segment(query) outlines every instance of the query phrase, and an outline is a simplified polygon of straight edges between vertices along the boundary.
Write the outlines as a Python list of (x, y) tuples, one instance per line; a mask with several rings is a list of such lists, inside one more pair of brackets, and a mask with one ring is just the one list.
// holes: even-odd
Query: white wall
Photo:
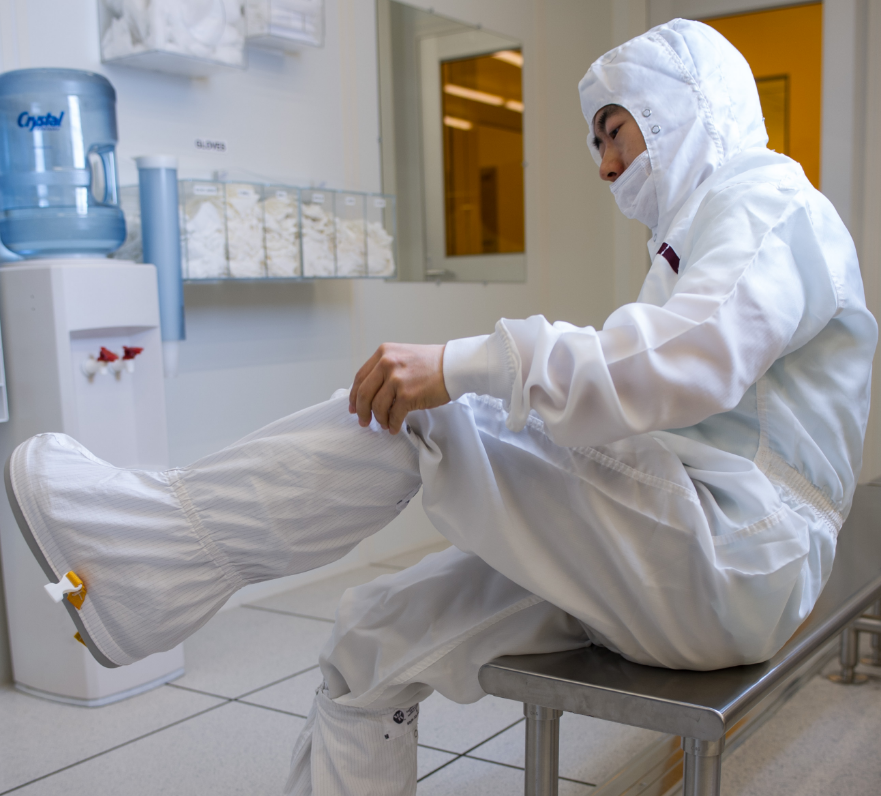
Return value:
[[(520, 317), (536, 312), (582, 324), (600, 324), (615, 305), (615, 254), (610, 236), (614, 205), (585, 147), (586, 128), (580, 113), (576, 85), (590, 63), (612, 45), (612, 0), (419, 0), (413, 4), (523, 40), (526, 63), (524, 68), (528, 282), (522, 285), (408, 284), (353, 282), (278, 285), (240, 284), (187, 286), (187, 341), (182, 347), (179, 377), (166, 382), (172, 464), (182, 465), (278, 417), (326, 398), (335, 388), (349, 384), (356, 368), (384, 340), (431, 342), (490, 331), (499, 316)], [(373, 191), (380, 190), (374, 15), (373, 0), (327, 0), (326, 46), (283, 57), (252, 52), (249, 69), (197, 80), (100, 65), (95, 0), (1, 0), (0, 5), (0, 64), (3, 70), (50, 65), (103, 72), (117, 88), (122, 184), (136, 181), (132, 156), (166, 152), (180, 157), (181, 176), (206, 177), (219, 168), (232, 175)], [(416, 501), (398, 520), (351, 555), (349, 562), (371, 560), (437, 538)], [(195, 137), (222, 138), (230, 145), (225, 156), (196, 152)], [(4, 628), (0, 619), (0, 681), (9, 677)]]

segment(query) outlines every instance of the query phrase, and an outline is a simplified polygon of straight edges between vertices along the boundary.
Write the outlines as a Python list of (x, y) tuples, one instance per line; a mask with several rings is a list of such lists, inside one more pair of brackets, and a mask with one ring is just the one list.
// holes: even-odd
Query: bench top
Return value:
[(484, 691), (497, 696), (673, 734), (705, 740), (717, 740), (776, 685), (877, 599), (881, 599), (881, 484), (875, 483), (857, 487), (851, 512), (839, 535), (836, 556), (831, 576), (810, 616), (781, 650), (768, 662), (704, 672), (663, 669), (629, 662), (617, 654), (598, 646), (552, 654), (508, 656), (493, 660), (480, 668), (479, 680)]

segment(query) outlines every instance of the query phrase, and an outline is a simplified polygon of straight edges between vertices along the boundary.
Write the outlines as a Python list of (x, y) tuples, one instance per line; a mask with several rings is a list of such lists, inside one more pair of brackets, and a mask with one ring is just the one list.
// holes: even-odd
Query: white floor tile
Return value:
[(339, 600), (346, 589), (368, 582), (381, 575), (390, 574), (390, 569), (386, 567), (369, 565), (285, 592), (253, 603), (257, 607), (266, 608), (330, 620), (334, 619)]
[(443, 540), (443, 541), (411, 551), (377, 562), (379, 564), (402, 569), (412, 566), (418, 563), (427, 555), (447, 549), (450, 545), (449, 541)]
[(319, 651), (330, 636), (331, 628), (329, 623), (244, 608), (237, 608), (219, 614), (185, 642), (186, 674), (175, 684), (226, 697), (236, 697), (318, 664)]
[(420, 746), (418, 749), (417, 760), (417, 778), (422, 778), (432, 773), (450, 761), (455, 759), (456, 755)]
[(117, 703), (98, 708), (83, 708), (52, 702), (24, 694), (8, 686), (0, 688), (0, 793), (170, 724), (218, 704), (223, 704), (222, 700), (164, 686)]
[(489, 696), (476, 703), (465, 705), (454, 703), (436, 692), (421, 704), (419, 720), (419, 743), (455, 753), (464, 752), (523, 718), (522, 704)]
[[(418, 796), (461, 796), (465, 793), (469, 796), (512, 796), (523, 792), (523, 771), (507, 767), (466, 758), (461, 758), (419, 782), (417, 789)], [(559, 796), (588, 796), (594, 789), (586, 785), (560, 780), (559, 787)]]
[(245, 702), (268, 707), (296, 714), (304, 717), (308, 715), (317, 689), (323, 680), (320, 670), (314, 669), (252, 694), (245, 698)]
[(199, 796), (251, 796), (255, 794), (279, 794), (288, 776), (290, 755), (295, 740), (304, 723), (302, 719), (237, 703), (230, 703), (207, 713), (88, 761), (16, 791), (16, 796), (69, 796), (76, 793), (98, 796)]
[(856, 686), (839, 686), (821, 677), (814, 678), (773, 717), (724, 760), (721, 792), (729, 796), (867, 796), (881, 792), (881, 756), (878, 752), (881, 723), (881, 672), (871, 667), (861, 667), (861, 671), (876, 675), (867, 684)]
[[(600, 786), (642, 750), (665, 736), (659, 733), (565, 712), (561, 720), (560, 733), (560, 775), (569, 778)], [(521, 723), (470, 752), (471, 756), (522, 767), (524, 763), (525, 733), (525, 723)]]

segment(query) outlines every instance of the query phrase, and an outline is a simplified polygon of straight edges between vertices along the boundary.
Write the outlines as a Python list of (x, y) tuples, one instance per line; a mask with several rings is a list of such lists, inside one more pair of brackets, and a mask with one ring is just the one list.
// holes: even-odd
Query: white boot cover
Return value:
[(317, 694), (305, 726), (294, 748), (291, 771), (284, 793), (288, 796), (413, 796), (416, 792), (418, 703), (404, 708), (387, 708), (376, 710), (341, 706), (328, 697), (326, 689), (321, 689)]
[(24, 534), (48, 576), (58, 580), (71, 569), (84, 581), (89, 593), (76, 617), (77, 625), (104, 665), (123, 665), (173, 647), (203, 625), (239, 587), (251, 583), (305, 571), (335, 560), (393, 519), (420, 487), (416, 451), (405, 435), (391, 436), (376, 424), (365, 430), (348, 414), (346, 397), (323, 403), (285, 418), (188, 467), (163, 473), (119, 469), (97, 458), (65, 434), (41, 434), (16, 448), (8, 464), (8, 478)]

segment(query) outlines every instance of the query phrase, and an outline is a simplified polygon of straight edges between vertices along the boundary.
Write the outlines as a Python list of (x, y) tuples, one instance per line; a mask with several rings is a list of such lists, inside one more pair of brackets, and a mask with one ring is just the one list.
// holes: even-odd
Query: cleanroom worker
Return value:
[(652, 264), (638, 301), (615, 310), (600, 330), (534, 318), (499, 321), (493, 334), (431, 346), (384, 345), (361, 369), (350, 392), (285, 418), (188, 467), (160, 473), (116, 469), (62, 434), (39, 435), (18, 446), (8, 464), (8, 489), (23, 532), (53, 582), (72, 569), (88, 589), (69, 610), (90, 650), (104, 665), (123, 665), (174, 646), (197, 629), (241, 586), (318, 567), (339, 557), (394, 518), (421, 487), (425, 512), (453, 546), (406, 570), (345, 592), (320, 663), (324, 681), (294, 752), (287, 792), (302, 796), (415, 794), (417, 705), (435, 690), (463, 704), (482, 698), (477, 669), (497, 655), (551, 652), (599, 643), (640, 664), (706, 670), (766, 660), (782, 646), (809, 613), (831, 570), (838, 532), (848, 512), (860, 468), (877, 325), (866, 308), (854, 244), (830, 202), (810, 185), (798, 163), (770, 150), (755, 83), (745, 60), (719, 33), (699, 23), (678, 19), (624, 44), (596, 61), (578, 86), (592, 153), (622, 212), (650, 227)]

